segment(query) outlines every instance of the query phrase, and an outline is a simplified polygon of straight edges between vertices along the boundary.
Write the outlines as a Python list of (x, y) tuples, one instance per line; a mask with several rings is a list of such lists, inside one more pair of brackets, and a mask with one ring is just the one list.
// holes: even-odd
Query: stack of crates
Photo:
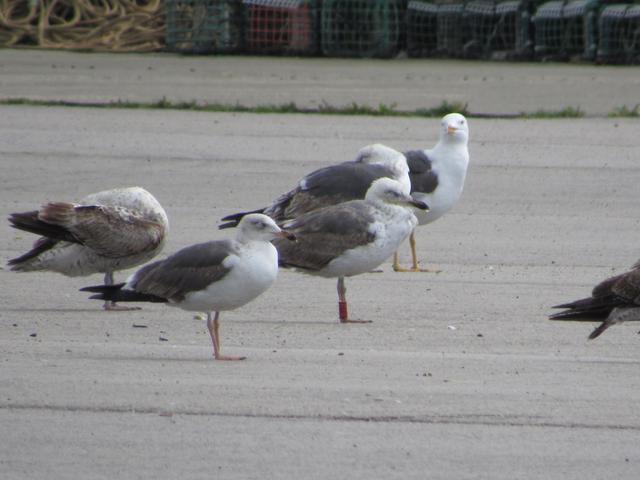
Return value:
[(317, 9), (315, 0), (242, 0), (244, 5), (246, 22), (245, 45), (249, 53), (311, 55), (317, 53), (318, 48), (317, 33)]
[(468, 40), (468, 34), (463, 16), (464, 12), (464, 3), (446, 3), (438, 6), (437, 23), (438, 32), (436, 53), (443, 56), (460, 57), (464, 57), (464, 46)]
[(472, 0), (465, 4), (464, 17), (468, 30), (469, 40), (464, 46), (464, 56), (472, 58), (485, 58), (490, 56), (493, 41), (496, 37), (497, 29), (497, 19), (495, 11), (495, 2), (490, 0)]
[(594, 59), (597, 49), (597, 14), (600, 0), (583, 0), (561, 1), (554, 0), (540, 5), (533, 16), (533, 21), (535, 28), (535, 55), (542, 59), (566, 59), (574, 56), (578, 56), (584, 59)]
[(413, 0), (407, 4), (406, 23), (406, 32), (407, 54), (411, 57), (428, 57), (432, 56), (436, 53), (437, 45), (438, 33), (437, 29), (438, 25), (437, 19), (438, 9), (438, 5), (427, 1)]
[(242, 3), (232, 0), (165, 0), (166, 10), (166, 40), (168, 49), (175, 52), (200, 54), (207, 53), (236, 53), (242, 49), (243, 27)]
[(640, 64), (640, 4), (618, 4), (605, 7), (601, 12), (599, 18), (599, 44), (597, 58), (598, 62), (615, 63), (623, 63)]
[(487, 0), (474, 0), (466, 4), (464, 15), (468, 30), (469, 40), (465, 46), (465, 56), (475, 58), (495, 58), (526, 59), (532, 56), (533, 45), (530, 24), (530, 3), (526, 0), (517, 0), (498, 2)]
[(400, 43), (404, 17), (404, 0), (322, 0), (320, 29), (321, 45), (322, 53), (328, 56), (367, 57), (390, 57), (396, 54), (400, 48)]

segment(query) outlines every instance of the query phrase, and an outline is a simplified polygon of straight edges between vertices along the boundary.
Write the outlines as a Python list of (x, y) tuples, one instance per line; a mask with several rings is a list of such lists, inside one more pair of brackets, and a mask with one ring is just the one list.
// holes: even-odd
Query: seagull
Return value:
[(595, 339), (611, 326), (628, 321), (640, 321), (640, 260), (631, 268), (631, 270), (616, 276), (608, 278), (595, 286), (590, 297), (551, 307), (567, 309), (565, 311), (554, 314), (548, 317), (552, 320), (587, 321), (602, 322), (587, 338)]
[(218, 227), (222, 229), (235, 227), (243, 216), (249, 213), (262, 213), (272, 217), (278, 224), (319, 208), (357, 199), (364, 199), (366, 192), (374, 180), (385, 176), (399, 181), (408, 194), (410, 190), (409, 168), (403, 154), (387, 146), (380, 144), (372, 144), (360, 149), (354, 160), (321, 168), (310, 173), (301, 179), (296, 187), (276, 199), (270, 206), (250, 212), (242, 212), (226, 216), (222, 220), (226, 222)]
[(374, 181), (367, 191), (364, 200), (354, 200), (314, 210), (284, 223), (284, 228), (296, 236), (297, 241), (293, 243), (276, 239), (274, 243), (279, 252), (281, 266), (295, 269), (304, 273), (329, 278), (337, 278), (339, 321), (343, 323), (362, 323), (366, 321), (349, 319), (344, 281), (345, 277), (355, 276), (375, 269), (392, 255), (417, 224), (416, 216), (409, 207), (413, 206), (422, 209), (428, 209), (427, 204), (410, 196), (400, 182), (384, 177)]
[(218, 360), (243, 360), (247, 357), (221, 355), (219, 325), (220, 312), (237, 309), (254, 299), (268, 289), (276, 279), (278, 268), (278, 251), (269, 241), (275, 238), (282, 237), (293, 240), (293, 235), (279, 228), (271, 218), (261, 214), (248, 214), (240, 221), (235, 239), (211, 241), (186, 247), (165, 259), (146, 265), (129, 277), (125, 283), (85, 287), (80, 290), (97, 293), (89, 298), (110, 301), (135, 302), (158, 302), (190, 311), (207, 311), (207, 326), (213, 346), (214, 358)]
[[(452, 209), (462, 194), (469, 161), (468, 143), (469, 135), (468, 123), (465, 117), (458, 113), (450, 113), (442, 118), (441, 122), (439, 142), (430, 150), (413, 150), (404, 152), (409, 168), (409, 173), (411, 184), (411, 196), (429, 205), (429, 210), (425, 212), (416, 212), (419, 226), (433, 222)], [(416, 251), (415, 231), (412, 231), (409, 238), (412, 257), (412, 265), (409, 269), (400, 266), (397, 252), (394, 256), (393, 267), (395, 271), (404, 272), (428, 272), (433, 270), (419, 268)]]
[[(113, 276), (114, 271), (135, 267), (152, 259), (162, 250), (169, 227), (168, 218), (165, 211), (152, 194), (139, 186), (101, 191), (87, 196), (78, 203), (53, 201), (45, 204), (38, 210), (12, 214), (8, 217), (12, 227), (40, 235), (31, 250), (19, 257), (9, 260), (8, 264), (12, 271), (22, 272), (37, 271), (53, 271), (68, 276), (85, 276), (96, 273), (104, 273), (104, 284), (113, 285)], [(104, 305), (104, 310), (131, 310), (108, 301)]]

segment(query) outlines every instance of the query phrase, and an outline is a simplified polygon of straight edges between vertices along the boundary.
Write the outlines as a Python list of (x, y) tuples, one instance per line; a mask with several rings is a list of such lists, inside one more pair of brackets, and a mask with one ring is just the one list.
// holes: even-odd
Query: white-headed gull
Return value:
[[(433, 149), (427, 150), (414, 150), (405, 152), (410, 172), (411, 188), (412, 196), (428, 204), (429, 212), (417, 212), (418, 225), (424, 225), (433, 222), (452, 209), (462, 194), (469, 161), (468, 141), (469, 137), (469, 128), (467, 120), (462, 114), (452, 113), (442, 117), (440, 127), (439, 140)], [(430, 271), (426, 269), (420, 269), (418, 265), (414, 230), (409, 237), (412, 256), (412, 265), (409, 269), (400, 267), (397, 252), (394, 258), (394, 271)]]
[(236, 226), (239, 220), (248, 213), (263, 213), (270, 216), (278, 223), (295, 218), (302, 214), (323, 207), (357, 199), (363, 199), (372, 182), (378, 178), (387, 177), (397, 180), (402, 184), (408, 193), (410, 189), (409, 169), (404, 154), (382, 144), (373, 144), (360, 149), (355, 160), (329, 166), (313, 171), (301, 179), (296, 187), (279, 197), (268, 207), (250, 212), (243, 212), (226, 216), (222, 220), (228, 222), (219, 226), (222, 228), (227, 228)]
[(280, 255), (280, 266), (292, 268), (308, 274), (337, 279), (339, 315), (340, 322), (362, 322), (349, 319), (344, 282), (344, 278), (371, 271), (388, 259), (418, 223), (411, 207), (427, 209), (427, 205), (407, 194), (403, 185), (389, 178), (381, 178), (374, 181), (368, 190), (364, 200), (354, 200), (318, 209), (300, 216), (284, 223), (283, 227), (296, 236), (297, 242), (286, 242), (278, 239), (274, 241)]
[(89, 298), (125, 302), (160, 302), (189, 311), (207, 311), (207, 325), (213, 346), (214, 358), (218, 360), (241, 360), (246, 357), (228, 356), (222, 355), (220, 349), (219, 322), (220, 312), (237, 309), (254, 299), (268, 289), (276, 279), (278, 268), (278, 252), (270, 242), (273, 238), (284, 237), (290, 240), (294, 238), (291, 234), (279, 228), (270, 217), (260, 214), (248, 214), (240, 221), (235, 239), (211, 241), (187, 247), (163, 260), (157, 261), (143, 267), (130, 276), (126, 283), (88, 287), (81, 290), (99, 293)]

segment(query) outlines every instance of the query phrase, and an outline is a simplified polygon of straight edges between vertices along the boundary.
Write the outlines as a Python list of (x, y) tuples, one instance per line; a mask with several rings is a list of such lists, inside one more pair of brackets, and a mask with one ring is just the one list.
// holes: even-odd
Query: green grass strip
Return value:
[(183, 102), (172, 102), (165, 98), (152, 102), (133, 102), (120, 100), (112, 102), (84, 102), (28, 99), (29, 98), (8, 98), (0, 100), (0, 105), (47, 106), (53, 106), (94, 108), (149, 109), (159, 109), (184, 110), (210, 112), (231, 112), (269, 114), (314, 114), (337, 115), (384, 116), (409, 117), (440, 117), (448, 113), (455, 112), (470, 115), (465, 104), (444, 102), (435, 108), (429, 109), (420, 109), (413, 111), (405, 111), (397, 110), (396, 105), (380, 104), (377, 108), (355, 103), (345, 106), (337, 107), (324, 102), (316, 108), (303, 108), (298, 106), (293, 102), (277, 105), (266, 104), (250, 107), (239, 104), (199, 103), (195, 101)]
[[(572, 119), (585, 117), (585, 112), (579, 107), (567, 107), (556, 111), (550, 110), (540, 110), (533, 112), (522, 112), (518, 114), (487, 114), (470, 112), (466, 103), (450, 102), (444, 101), (438, 106), (431, 108), (422, 108), (414, 110), (398, 110), (396, 105), (379, 104), (377, 108), (367, 105), (362, 105), (355, 102), (345, 106), (333, 106), (325, 102), (314, 108), (307, 108), (299, 107), (293, 102), (276, 105), (267, 104), (254, 106), (247, 106), (239, 104), (207, 103), (199, 103), (194, 100), (186, 102), (174, 102), (164, 98), (151, 102), (114, 101), (110, 102), (80, 102), (74, 101), (40, 100), (25, 98), (0, 98), (0, 105), (47, 106), (59, 106), (76, 108), (135, 109), (154, 109), (183, 110), (207, 112), (224, 112), (270, 114), (310, 114), (397, 117), (412, 117), (439, 118), (451, 112), (457, 112), (473, 118), (515, 119), (559, 119), (568, 118)], [(640, 117), (640, 103), (632, 108), (626, 106), (620, 107), (609, 113), (607, 117), (620, 117), (635, 118)]]

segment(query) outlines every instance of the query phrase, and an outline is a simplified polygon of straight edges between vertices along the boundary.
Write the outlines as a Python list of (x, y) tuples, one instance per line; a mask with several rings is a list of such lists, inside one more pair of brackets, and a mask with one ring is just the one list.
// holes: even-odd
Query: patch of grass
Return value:
[[(470, 117), (480, 118), (509, 119), (517, 118), (536, 119), (571, 118), (582, 118), (586, 114), (578, 107), (569, 107), (556, 111), (541, 110), (531, 113), (523, 112), (519, 114), (486, 114), (469, 112), (468, 108), (466, 103), (444, 101), (438, 106), (431, 108), (420, 108), (413, 110), (398, 110), (396, 104), (389, 105), (382, 103), (375, 107), (354, 102), (345, 106), (334, 106), (324, 101), (316, 108), (304, 108), (297, 106), (295, 102), (291, 102), (277, 105), (271, 104), (252, 106), (246, 106), (241, 104), (199, 103), (194, 100), (183, 102), (173, 102), (164, 97), (159, 100), (151, 102), (135, 102), (119, 100), (111, 102), (83, 102), (40, 100), (24, 98), (14, 98), (0, 99), (0, 105), (50, 106), (135, 109), (156, 109), (187, 110), (209, 112), (226, 112), (268, 114), (312, 114), (366, 116), (407, 117), (439, 118), (451, 112), (457, 112)], [(633, 108), (621, 107), (613, 112), (608, 116), (625, 117), (640, 117), (640, 104)]]
[(404, 112), (396, 111), (396, 104), (388, 105), (380, 103), (377, 109), (368, 105), (361, 105), (354, 102), (349, 105), (340, 107), (333, 106), (324, 101), (322, 103), (314, 113), (337, 115), (354, 115), (377, 116), (400, 116)]
[(635, 118), (640, 117), (640, 104), (636, 104), (635, 107), (631, 108), (627, 107), (626, 105), (615, 109), (607, 115), (610, 117), (624, 117)]
[(199, 103), (195, 101), (183, 102), (172, 102), (164, 97), (162, 99), (152, 102), (135, 102), (119, 100), (105, 103), (95, 102), (82, 102), (37, 100), (25, 98), (18, 98), (0, 99), (0, 105), (60, 106), (71, 107), (112, 108), (135, 109), (158, 109), (187, 110), (217, 112), (234, 112), (268, 114), (296, 114), (309, 113), (335, 115), (382, 116), (413, 117), (440, 117), (452, 112), (456, 112), (472, 116), (467, 109), (467, 104), (444, 102), (432, 109), (420, 109), (408, 111), (398, 110), (396, 104), (387, 105), (383, 103), (379, 104), (377, 108), (354, 102), (345, 106), (334, 106), (324, 102), (316, 108), (300, 108), (293, 102), (277, 105), (267, 104), (250, 107), (239, 104)]
[(579, 108), (581, 107), (565, 107), (564, 109), (556, 111), (541, 110), (531, 113), (522, 113), (520, 118), (552, 119), (555, 118), (581, 118), (585, 116), (585, 112)]
[(431, 117), (441, 117), (449, 113), (455, 112), (467, 116), (473, 116), (468, 110), (468, 103), (453, 102), (449, 102), (445, 100), (440, 105), (430, 109), (426, 110), (419, 110), (416, 112), (421, 112), (420, 116)]

